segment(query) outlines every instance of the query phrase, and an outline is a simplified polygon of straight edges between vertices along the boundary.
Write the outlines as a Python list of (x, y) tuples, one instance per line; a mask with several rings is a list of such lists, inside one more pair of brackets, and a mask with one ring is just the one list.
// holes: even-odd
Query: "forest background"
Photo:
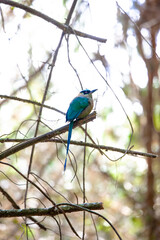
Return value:
[[(0, 96), (0, 126), (1, 131), (0, 146), (0, 193), (0, 202), (1, 206), (0, 217), (0, 239), (99, 239), (158, 240), (160, 235), (160, 166), (159, 162), (160, 146), (160, 36), (160, 5), (159, 0), (93, 1), (75, 0), (52, 1), (32, 0), (14, 1), (0, 0), (0, 77), (1, 81)], [(65, 114), (70, 102), (81, 90), (86, 89), (99, 89), (94, 95), (94, 111), (92, 115), (80, 122), (73, 132), (66, 172), (62, 173), (66, 149), (67, 129), (65, 122)]]

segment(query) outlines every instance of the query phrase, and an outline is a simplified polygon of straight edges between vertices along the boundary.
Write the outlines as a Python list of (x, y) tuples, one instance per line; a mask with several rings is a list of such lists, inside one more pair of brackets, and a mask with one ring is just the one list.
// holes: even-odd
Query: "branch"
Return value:
[(73, 31), (72, 29), (68, 28), (68, 26), (57, 21), (52, 18), (51, 18), (44, 14), (34, 9), (19, 3), (14, 1), (6, 0), (0, 0), (0, 3), (13, 6), (19, 8), (36, 16), (41, 18), (46, 21), (51, 23), (56, 26), (60, 29), (64, 31), (64, 32), (68, 34), (72, 34), (76, 33), (76, 35), (82, 37), (87, 38), (98, 41), (104, 43), (106, 43), (107, 39), (101, 38), (84, 33), (76, 30)]
[[(109, 146), (93, 144), (94, 143), (89, 143), (80, 141), (76, 141), (72, 140), (71, 139), (70, 144), (74, 145), (83, 146), (94, 148), (99, 150), (100, 149), (107, 151), (110, 151), (124, 153), (137, 157), (139, 156), (146, 157), (155, 158), (160, 157), (157, 155), (152, 153), (148, 153), (137, 151), (131, 150), (127, 150), (127, 152), (126, 153), (126, 149), (123, 149)], [(4, 139), (0, 139), (0, 143), (9, 142), (26, 142), (26, 140), (24, 139), (14, 139), (6, 138)], [(63, 143), (67, 143), (67, 140), (61, 139), (48, 139), (40, 141), (43, 142), (50, 142)], [(30, 140), (29, 138), (28, 140)], [(1, 157), (1, 153), (0, 155)]]
[[(160, 157), (158, 155), (151, 153), (147, 153), (138, 151), (130, 150), (123, 149), (109, 146), (93, 144), (94, 143), (89, 143), (80, 141), (79, 143), (79, 141), (75, 141), (71, 140), (70, 143), (71, 144), (80, 146), (84, 146), (99, 149), (97, 150), (101, 149), (107, 151), (111, 151), (123, 153), (129, 154), (133, 156), (140, 156), (154, 158)], [(67, 143), (67, 140), (59, 139), (52, 139), (48, 141), (53, 142), (62, 143)], [(0, 141), (1, 143), (1, 139)]]
[[(39, 136), (37, 137), (32, 138), (14, 146), (0, 153), (0, 160), (1, 160), (21, 150), (38, 143), (39, 142), (44, 141), (61, 134), (67, 131), (69, 127), (69, 124), (66, 125), (55, 130)], [(89, 122), (94, 120), (96, 117), (96, 113), (95, 111), (86, 117), (82, 119), (75, 121), (73, 127), (74, 128), (81, 125)]]
[(97, 202), (95, 203), (88, 203), (73, 205), (67, 205), (59, 207), (42, 208), (38, 208), (20, 209), (0, 210), (0, 218), (19, 217), (24, 217), (41, 216), (55, 216), (60, 214), (69, 213), (75, 212), (84, 211), (84, 207), (87, 210), (100, 210), (104, 209), (103, 206), (102, 202)]
[(46, 105), (36, 101), (26, 99), (13, 96), (3, 95), (0, 94), (0, 98), (3, 98), (13, 100), (27, 103), (39, 106), (41, 107), (42, 106), (49, 109), (53, 110), (62, 114), (65, 115), (65, 113), (56, 108)]

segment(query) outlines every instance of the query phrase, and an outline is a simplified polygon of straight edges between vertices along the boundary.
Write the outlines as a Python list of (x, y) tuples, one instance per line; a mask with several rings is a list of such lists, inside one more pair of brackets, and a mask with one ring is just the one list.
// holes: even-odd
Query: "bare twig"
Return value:
[[(83, 203), (87, 202), (86, 201), (86, 180), (85, 176), (86, 177), (85, 173), (86, 167), (86, 146), (84, 146), (84, 150), (83, 165), (83, 183), (82, 181), (83, 185)], [(86, 214), (84, 210), (83, 215), (83, 229), (82, 236), (82, 240), (84, 240), (85, 236), (85, 228), (86, 220), (85, 218)], [(87, 133), (86, 135), (87, 131), (87, 124), (85, 124), (85, 143), (87, 140)]]
[(13, 96), (3, 95), (0, 94), (0, 98), (3, 98), (12, 100), (19, 101), (35, 105), (40, 106), (42, 106), (49, 109), (53, 110), (62, 114), (65, 115), (65, 113), (56, 108), (43, 104), (39, 102), (27, 99), (17, 97)]
[(1, 6), (0, 9), (1, 22), (4, 33), (5, 31), (5, 29), (4, 18)]
[(66, 38), (67, 44), (67, 53), (68, 61), (71, 67), (75, 73), (78, 79), (81, 89), (83, 90), (83, 87), (82, 82), (78, 73), (76, 69), (73, 65), (70, 58), (70, 54), (69, 39), (69, 34)]

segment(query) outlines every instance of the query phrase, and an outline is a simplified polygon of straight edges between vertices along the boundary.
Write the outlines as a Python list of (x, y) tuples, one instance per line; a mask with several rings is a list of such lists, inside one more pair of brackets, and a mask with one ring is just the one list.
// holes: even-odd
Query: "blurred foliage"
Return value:
[(160, 130), (160, 105), (158, 104), (154, 106), (153, 118), (153, 122), (154, 124), (155, 130), (159, 132)]

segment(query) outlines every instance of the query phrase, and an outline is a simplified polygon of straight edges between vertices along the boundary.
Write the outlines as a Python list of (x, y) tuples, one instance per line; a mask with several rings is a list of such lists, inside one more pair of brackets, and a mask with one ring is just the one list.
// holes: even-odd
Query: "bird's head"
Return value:
[(97, 92), (97, 89), (92, 90), (84, 89), (86, 90), (82, 90), (79, 94), (79, 96), (90, 97), (92, 97), (92, 92), (93, 94), (96, 90)]

